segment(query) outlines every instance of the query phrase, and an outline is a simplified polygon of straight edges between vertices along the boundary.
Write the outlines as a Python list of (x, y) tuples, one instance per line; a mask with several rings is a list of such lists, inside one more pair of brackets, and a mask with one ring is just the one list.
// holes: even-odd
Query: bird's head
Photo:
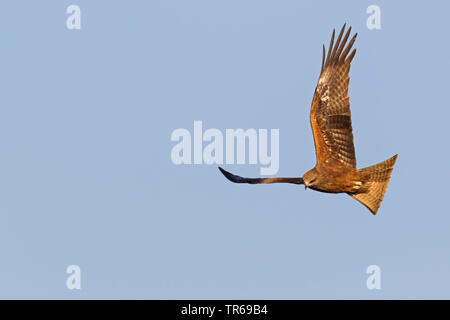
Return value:
[(314, 188), (314, 187), (319, 181), (319, 176), (315, 167), (304, 174), (302, 178), (305, 186), (305, 190), (307, 188)]

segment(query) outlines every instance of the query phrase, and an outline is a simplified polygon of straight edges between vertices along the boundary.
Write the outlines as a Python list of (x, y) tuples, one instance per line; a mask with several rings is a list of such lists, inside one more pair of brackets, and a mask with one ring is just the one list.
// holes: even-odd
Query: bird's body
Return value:
[(303, 179), (305, 186), (313, 190), (329, 193), (343, 193), (345, 192), (350, 193), (359, 191), (362, 186), (362, 180), (361, 174), (357, 170), (339, 167), (327, 166), (317, 166), (303, 175)]
[(317, 86), (315, 90), (311, 107), (310, 120), (315, 145), (317, 162), (315, 167), (304, 174), (302, 178), (243, 178), (232, 174), (220, 168), (221, 172), (231, 181), (239, 183), (261, 184), (268, 183), (288, 183), (303, 184), (307, 187), (314, 190), (329, 193), (346, 193), (365, 205), (372, 213), (376, 214), (385, 193), (397, 155), (385, 161), (373, 166), (358, 170), (356, 166), (356, 159), (353, 141), (350, 106), (348, 93), (350, 64), (356, 52), (356, 48), (350, 52), (357, 35), (356, 33), (346, 46), (350, 33), (350, 27), (344, 36), (345, 24), (334, 45), (335, 33), (333, 32), (327, 55), (325, 57), (325, 45), (323, 49), (322, 68)]

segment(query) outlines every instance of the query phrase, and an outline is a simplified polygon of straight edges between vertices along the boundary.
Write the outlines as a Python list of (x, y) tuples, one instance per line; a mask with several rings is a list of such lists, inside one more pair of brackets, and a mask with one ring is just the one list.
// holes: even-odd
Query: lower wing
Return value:
[(219, 169), (226, 178), (231, 181), (235, 183), (261, 184), (280, 183), (305, 184), (304, 183), (302, 178), (279, 177), (273, 178), (247, 178), (235, 175), (219, 167)]

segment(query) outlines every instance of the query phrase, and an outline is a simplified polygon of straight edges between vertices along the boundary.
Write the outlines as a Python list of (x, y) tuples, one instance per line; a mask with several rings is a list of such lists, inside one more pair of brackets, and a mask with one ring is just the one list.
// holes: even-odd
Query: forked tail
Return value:
[(398, 155), (396, 155), (391, 158), (385, 161), (375, 165), (365, 168), (359, 170), (364, 180), (367, 187), (364, 192), (360, 193), (350, 193), (348, 194), (361, 203), (365, 206), (371, 211), (373, 215), (376, 215), (388, 186), (392, 171)]

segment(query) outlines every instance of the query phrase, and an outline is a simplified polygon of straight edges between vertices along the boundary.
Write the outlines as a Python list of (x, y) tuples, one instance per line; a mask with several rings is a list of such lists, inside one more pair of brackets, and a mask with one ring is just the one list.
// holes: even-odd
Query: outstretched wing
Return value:
[(353, 141), (350, 106), (348, 93), (350, 64), (356, 52), (356, 48), (349, 54), (357, 35), (356, 33), (345, 48), (352, 27), (349, 28), (344, 37), (343, 36), (345, 25), (344, 25), (338, 37), (336, 42), (333, 47), (335, 33), (334, 29), (326, 58), (325, 60), (325, 45), (323, 48), (323, 56), (321, 74), (315, 91), (311, 108), (310, 119), (315, 143), (317, 164), (325, 164), (338, 163), (349, 167), (356, 168), (356, 160)]
[(303, 179), (300, 177), (292, 178), (286, 177), (264, 178), (248, 178), (235, 175), (219, 167), (219, 169), (226, 178), (232, 182), (237, 183), (260, 184), (281, 183), (304, 184)]

